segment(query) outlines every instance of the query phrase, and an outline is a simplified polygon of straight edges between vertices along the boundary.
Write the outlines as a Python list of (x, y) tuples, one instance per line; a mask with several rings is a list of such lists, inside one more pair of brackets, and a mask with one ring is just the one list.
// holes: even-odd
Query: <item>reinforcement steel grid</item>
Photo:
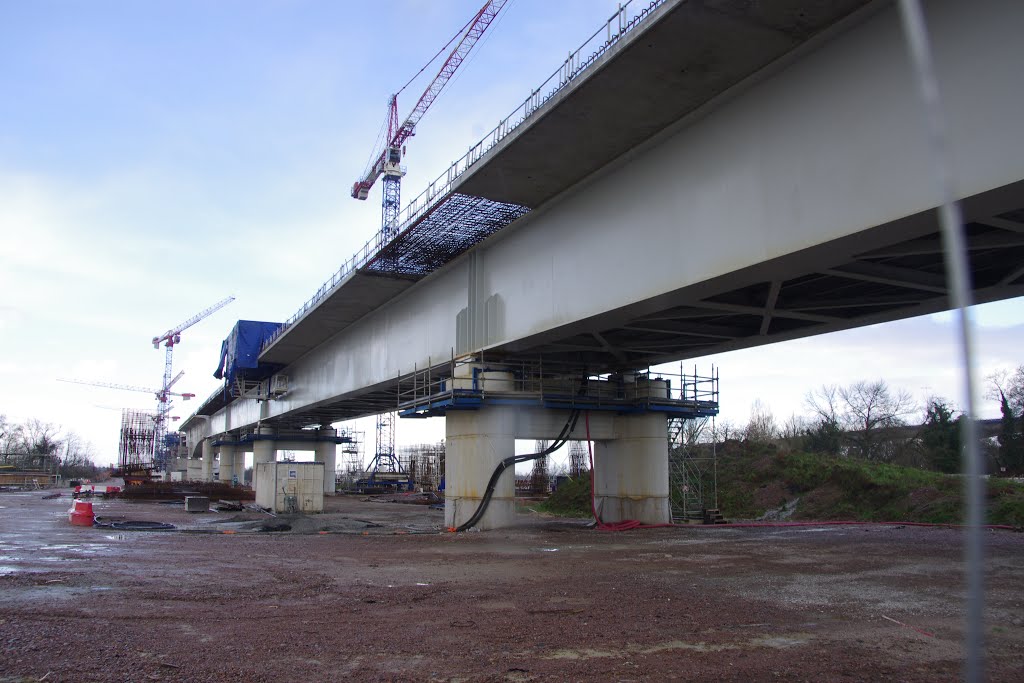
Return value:
[(527, 207), (457, 193), (453, 193), (438, 203), (418, 221), (404, 231), (394, 240), (381, 249), (365, 266), (364, 271), (419, 277), (425, 276), (449, 262), (459, 255), (529, 212)]

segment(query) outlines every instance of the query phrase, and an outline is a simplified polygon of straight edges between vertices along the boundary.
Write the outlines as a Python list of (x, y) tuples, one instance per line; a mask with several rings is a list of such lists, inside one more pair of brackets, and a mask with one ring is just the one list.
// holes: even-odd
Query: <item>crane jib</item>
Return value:
[(381, 177), (389, 160), (393, 165), (398, 163), (388, 159), (389, 150), (401, 150), (405, 142), (415, 134), (415, 126), (439, 95), (474, 46), (503, 7), (507, 0), (488, 0), (468, 24), (460, 39), (450, 53), (434, 78), (425, 89), (410, 113), (400, 126), (397, 123), (397, 94), (390, 99), (388, 111), (387, 140), (382, 151), (373, 155), (377, 159), (364, 178), (354, 183), (351, 194), (355, 198), (364, 200), (377, 179)]

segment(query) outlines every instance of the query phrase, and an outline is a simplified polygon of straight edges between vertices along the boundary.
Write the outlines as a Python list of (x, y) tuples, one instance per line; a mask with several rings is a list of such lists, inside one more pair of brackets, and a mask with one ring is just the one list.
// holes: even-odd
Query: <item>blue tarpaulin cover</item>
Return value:
[(213, 375), (218, 379), (226, 379), (230, 384), (239, 376), (248, 379), (263, 379), (281, 367), (277, 364), (262, 364), (257, 361), (263, 342), (273, 334), (282, 324), (269, 322), (239, 320), (222, 344), (219, 364)]

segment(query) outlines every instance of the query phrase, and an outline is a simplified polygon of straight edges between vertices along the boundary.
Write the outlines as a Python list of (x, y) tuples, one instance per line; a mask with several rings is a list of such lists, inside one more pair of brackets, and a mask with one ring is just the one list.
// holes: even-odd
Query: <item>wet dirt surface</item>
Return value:
[[(98, 515), (174, 523), (178, 532), (136, 532), (68, 525), (69, 496), (45, 501), (40, 493), (0, 493), (0, 681), (707, 681), (957, 681), (961, 675), (963, 624), (962, 533), (956, 530), (881, 526), (750, 529), (663, 529), (614, 533), (591, 531), (575, 523), (527, 517), (518, 529), (457, 535), (441, 532), (441, 511), (341, 497), (328, 500), (329, 514), (285, 519), (250, 512), (190, 515), (179, 506), (94, 500)], [(1024, 681), (1024, 534), (994, 531), (988, 535), (987, 666), (991, 681)], [(276, 534), (252, 530), (266, 523), (288, 523), (294, 531)]]

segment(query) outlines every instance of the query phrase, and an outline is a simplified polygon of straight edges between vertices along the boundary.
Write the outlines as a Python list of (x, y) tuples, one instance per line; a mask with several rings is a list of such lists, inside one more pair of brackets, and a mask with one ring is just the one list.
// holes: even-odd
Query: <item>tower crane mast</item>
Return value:
[(173, 361), (173, 347), (181, 341), (181, 332), (189, 328), (230, 303), (234, 300), (234, 296), (229, 296), (204, 310), (178, 325), (170, 329), (162, 335), (152, 338), (153, 349), (159, 349), (160, 343), (164, 344), (166, 349), (163, 388), (167, 390), (172, 382), (171, 376)]
[(154, 349), (158, 349), (162, 343), (165, 347), (165, 365), (161, 390), (157, 394), (159, 404), (157, 412), (155, 445), (158, 452), (155, 455), (155, 462), (160, 469), (166, 465), (166, 455), (165, 440), (166, 428), (165, 419), (167, 410), (162, 408), (166, 405), (167, 396), (174, 395), (168, 390), (178, 378), (171, 379), (173, 360), (173, 347), (181, 341), (181, 333), (225, 306), (234, 301), (234, 296), (229, 296), (207, 308), (159, 336), (153, 337), (152, 342)]
[(403, 144), (415, 134), (415, 127), (457, 70), (471, 50), (503, 7), (507, 0), (488, 0), (484, 4), (458, 35), (456, 44), (405, 120), (399, 125), (397, 101), (398, 92), (389, 99), (387, 122), (387, 133), (383, 148), (371, 155), (373, 162), (362, 178), (354, 183), (351, 194), (356, 199), (365, 200), (377, 179), (383, 177), (382, 225), (381, 232), (385, 241), (395, 236), (398, 227), (397, 220), (400, 208), (400, 179), (405, 174), (400, 165), (404, 153)]
[[(406, 174), (401, 165), (405, 142), (415, 134), (415, 127), (436, 99), (508, 0), (487, 0), (480, 9), (448, 44), (455, 43), (438, 72), (423, 92), (410, 113), (400, 125), (398, 114), (398, 96), (404, 87), (390, 97), (386, 123), (387, 132), (382, 148), (376, 148), (370, 157), (371, 163), (361, 179), (353, 184), (351, 194), (354, 199), (365, 200), (377, 179), (382, 178), (382, 220), (379, 235), (381, 244), (387, 243), (398, 235), (401, 191), (401, 178)], [(387, 412), (377, 415), (377, 449), (372, 470), (384, 462), (394, 471), (399, 471), (395, 450), (395, 433), (394, 414)]]

